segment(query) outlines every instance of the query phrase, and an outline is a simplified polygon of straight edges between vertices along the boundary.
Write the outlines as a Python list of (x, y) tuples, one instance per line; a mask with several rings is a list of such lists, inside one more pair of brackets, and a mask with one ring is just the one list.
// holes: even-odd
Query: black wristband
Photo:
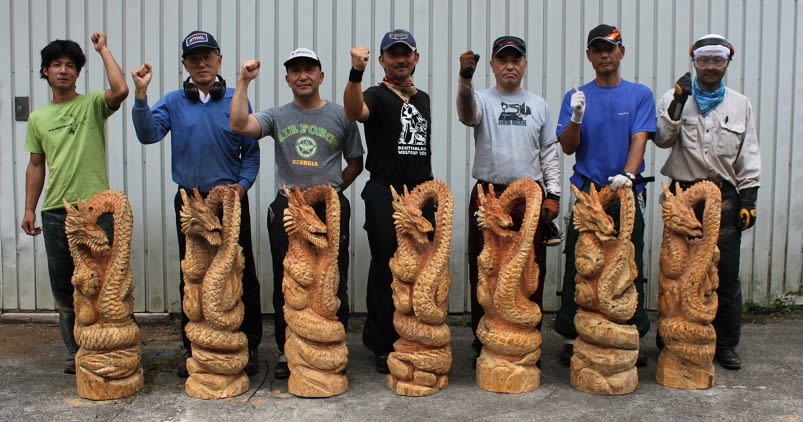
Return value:
[(553, 193), (547, 193), (546, 198), (547, 199), (551, 199), (555, 200), (559, 202), (561, 197)]
[(352, 67), (349, 74), (349, 81), (352, 82), (357, 83), (361, 83), (364, 71), (365, 70), (357, 70)]

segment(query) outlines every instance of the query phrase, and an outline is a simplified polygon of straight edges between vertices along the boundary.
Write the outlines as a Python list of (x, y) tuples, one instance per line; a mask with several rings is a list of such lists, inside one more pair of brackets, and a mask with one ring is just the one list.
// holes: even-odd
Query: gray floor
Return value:
[[(215, 401), (196, 400), (183, 394), (183, 380), (173, 375), (179, 348), (176, 326), (165, 318), (138, 316), (143, 338), (143, 366), (146, 371), (146, 390), (128, 398), (103, 402), (88, 401), (77, 396), (74, 376), (62, 374), (62, 344), (52, 317), (5, 314), (0, 317), (0, 421), (49, 420), (122, 420), (174, 421), (317, 420), (335, 421), (416, 420), (640, 420), (702, 420), (803, 421), (803, 320), (800, 316), (744, 325), (742, 343), (738, 350), (745, 362), (742, 371), (730, 371), (717, 366), (715, 387), (701, 391), (685, 391), (666, 388), (657, 384), (654, 379), (657, 351), (654, 342), (654, 327), (642, 341), (642, 350), (649, 358), (649, 366), (639, 369), (639, 387), (633, 394), (616, 397), (597, 396), (575, 390), (569, 383), (569, 369), (557, 364), (561, 340), (550, 328), (544, 330), (541, 386), (534, 393), (507, 395), (485, 392), (474, 384), (470, 350), (471, 334), (464, 317), (452, 318), (452, 342), (454, 359), (448, 387), (439, 393), (425, 398), (399, 397), (385, 386), (384, 377), (374, 371), (373, 356), (361, 345), (360, 332), (361, 318), (353, 319), (349, 332), (349, 390), (341, 396), (324, 399), (301, 399), (288, 395), (286, 382), (266, 377), (264, 361), (259, 374), (251, 378), (251, 389), (239, 397)], [(261, 360), (275, 364), (275, 343), (272, 336), (272, 322), (265, 321), (266, 333), (260, 348)], [(550, 325), (553, 315), (547, 314), (545, 328)]]

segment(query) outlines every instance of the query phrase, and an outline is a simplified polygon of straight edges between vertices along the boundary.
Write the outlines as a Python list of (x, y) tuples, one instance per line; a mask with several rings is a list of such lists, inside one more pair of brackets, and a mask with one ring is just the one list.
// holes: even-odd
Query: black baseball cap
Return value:
[(508, 48), (512, 48), (519, 52), (522, 55), (526, 55), (526, 43), (520, 38), (513, 36), (508, 35), (497, 38), (494, 42), (492, 46), (492, 56), (496, 56), (501, 50)]
[(214, 37), (210, 33), (203, 31), (197, 30), (188, 34), (183, 40), (181, 44), (182, 50), (182, 58), (186, 56), (191, 50), (202, 48), (215, 49), (219, 54), (220, 48)]
[(409, 31), (402, 29), (396, 29), (385, 34), (380, 45), (380, 51), (383, 52), (388, 50), (394, 45), (398, 43), (402, 43), (408, 46), (412, 51), (416, 51), (416, 42), (413, 36)]
[(589, 32), (587, 40), (587, 48), (596, 41), (601, 40), (614, 45), (622, 45), (622, 39), (621, 34), (617, 27), (605, 24), (600, 24)]

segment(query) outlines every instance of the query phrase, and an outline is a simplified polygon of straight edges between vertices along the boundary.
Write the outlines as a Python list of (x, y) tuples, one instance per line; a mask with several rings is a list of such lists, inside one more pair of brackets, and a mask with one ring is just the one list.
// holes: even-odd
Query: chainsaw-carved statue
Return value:
[[(713, 387), (715, 376), (713, 361), (716, 347), (716, 335), (712, 322), (716, 315), (718, 303), (716, 291), (719, 283), (718, 272), (719, 250), (717, 246), (721, 214), (721, 194), (719, 188), (711, 182), (704, 181), (694, 184), (684, 192), (678, 184), (674, 195), (666, 185), (663, 185), (665, 199), (662, 205), (664, 228), (660, 259), (659, 310), (658, 333), (666, 344), (659, 356), (656, 379), (660, 385), (682, 389), (706, 389)], [(695, 210), (703, 207), (702, 222), (695, 216)]]
[[(436, 393), (447, 386), (452, 359), (450, 343), (450, 331), (445, 322), (448, 309), (447, 301), (452, 279), (448, 266), (450, 258), (453, 211), (454, 206), (452, 194), (446, 184), (439, 180), (432, 180), (419, 185), (410, 193), (405, 186), (403, 194), (399, 195), (392, 187), (394, 218), (398, 247), (389, 264), (393, 277), (391, 285), (395, 310), (393, 321), (396, 330), (400, 337), (394, 344), (394, 351), (388, 356), (388, 366), (390, 373), (387, 377), (387, 385), (399, 395), (412, 396), (426, 396)], [(431, 202), (437, 208), (435, 229), (424, 216), (422, 211)]]
[[(541, 354), (542, 337), (536, 327), (542, 316), (539, 306), (528, 299), (538, 287), (540, 269), (536, 263), (533, 240), (538, 224), (542, 200), (542, 192), (538, 183), (531, 179), (521, 179), (510, 184), (498, 198), (491, 184), (486, 195), (481, 185), (477, 186), (480, 205), (476, 214), (478, 223), (483, 235), (484, 247), (478, 258), (478, 274), (477, 299), (485, 311), (477, 329), (477, 336), (484, 346), (476, 362), (476, 383), (481, 389), (502, 393), (521, 393), (536, 390), (540, 384), (540, 369), (536, 366)], [(511, 211), (519, 201), (524, 201), (525, 209), (519, 231), (510, 230), (513, 223)]]
[[(143, 372), (141, 366), (141, 344), (139, 330), (132, 317), (134, 303), (132, 294), (134, 286), (130, 269), (130, 247), (133, 225), (133, 216), (129, 202), (122, 192), (106, 191), (95, 194), (84, 203), (79, 200), (75, 208), (64, 200), (67, 216), (65, 222), (65, 231), (75, 268), (72, 279), (76, 320), (74, 330), (77, 343), (80, 347), (76, 356), (76, 376), (78, 395), (84, 398), (95, 400), (115, 399), (129, 396), (141, 390), (144, 384)], [(114, 220), (113, 238), (111, 245), (106, 233), (96, 222), (105, 213), (112, 213)]]
[[(344, 393), (348, 388), (348, 380), (344, 373), (348, 358), (345, 328), (336, 316), (341, 303), (337, 296), (339, 278), (338, 255), (340, 240), (340, 207), (337, 193), (331, 186), (320, 185), (304, 190), (284, 190), (289, 200), (283, 219), (288, 238), (288, 249), (284, 261), (284, 275), (282, 287), (285, 299), (284, 310), (287, 326), (285, 351), (290, 371), (288, 390), (291, 394), (302, 397), (330, 397)], [(325, 205), (326, 224), (319, 219), (313, 208), (321, 203)]]
[[(592, 184), (589, 194), (571, 186), (578, 200), (573, 208), (574, 226), (579, 233), (575, 259), (577, 267), (575, 300), (579, 308), (574, 320), (578, 333), (571, 362), (571, 382), (574, 387), (585, 392), (608, 395), (619, 395), (634, 392), (638, 385), (638, 374), (635, 366), (639, 350), (639, 334), (635, 326), (626, 324), (637, 309), (638, 294), (634, 282), (638, 274), (635, 262), (635, 250), (631, 240), (635, 219), (635, 202), (633, 189), (624, 187), (615, 191), (606, 186), (598, 192)], [(619, 229), (617, 234), (612, 217), (605, 212), (605, 208), (618, 198), (620, 202)]]
[(216, 399), (236, 396), (248, 390), (249, 380), (243, 370), (248, 360), (246, 335), (239, 331), (244, 313), (244, 307), (241, 301), (244, 260), (238, 241), (240, 226), (240, 200), (235, 190), (225, 186), (217, 186), (211, 190), (204, 200), (195, 188), (192, 196), (182, 189), (181, 194), (183, 204), (180, 214), (181, 229), (186, 237), (186, 249), (185, 258), (181, 263), (185, 283), (183, 309), (189, 320), (185, 329), (192, 346), (192, 355), (187, 361), (189, 376), (185, 384), (185, 393), (192, 397), (204, 399)]

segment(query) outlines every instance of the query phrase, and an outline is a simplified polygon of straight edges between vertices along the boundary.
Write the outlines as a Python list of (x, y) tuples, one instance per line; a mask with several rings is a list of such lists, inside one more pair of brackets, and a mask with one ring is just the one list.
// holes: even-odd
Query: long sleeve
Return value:
[(544, 184), (546, 189), (546, 193), (550, 193), (559, 196), (561, 195), (561, 176), (559, 152), (558, 150), (559, 144), (558, 142), (553, 142), (550, 144), (540, 149), (539, 154), (544, 180)]
[[(654, 141), (655, 145), (661, 148), (667, 148), (671, 147), (679, 140), (681, 128), (681, 121), (673, 121), (670, 117), (668, 111), (668, 107), (673, 98), (673, 90), (670, 90), (662, 97), (659, 104), (655, 138)], [(689, 98), (685, 107), (694, 107), (693, 99)]]
[(170, 115), (164, 98), (159, 101), (151, 110), (148, 106), (147, 97), (143, 99), (135, 99), (134, 105), (132, 109), (132, 119), (137, 137), (140, 143), (145, 144), (151, 144), (161, 141), (171, 129)]
[(241, 146), (242, 166), (239, 176), (239, 184), (248, 191), (255, 181), (258, 173), (260, 162), (260, 151), (258, 141), (253, 138), (243, 136), (243, 141)]

